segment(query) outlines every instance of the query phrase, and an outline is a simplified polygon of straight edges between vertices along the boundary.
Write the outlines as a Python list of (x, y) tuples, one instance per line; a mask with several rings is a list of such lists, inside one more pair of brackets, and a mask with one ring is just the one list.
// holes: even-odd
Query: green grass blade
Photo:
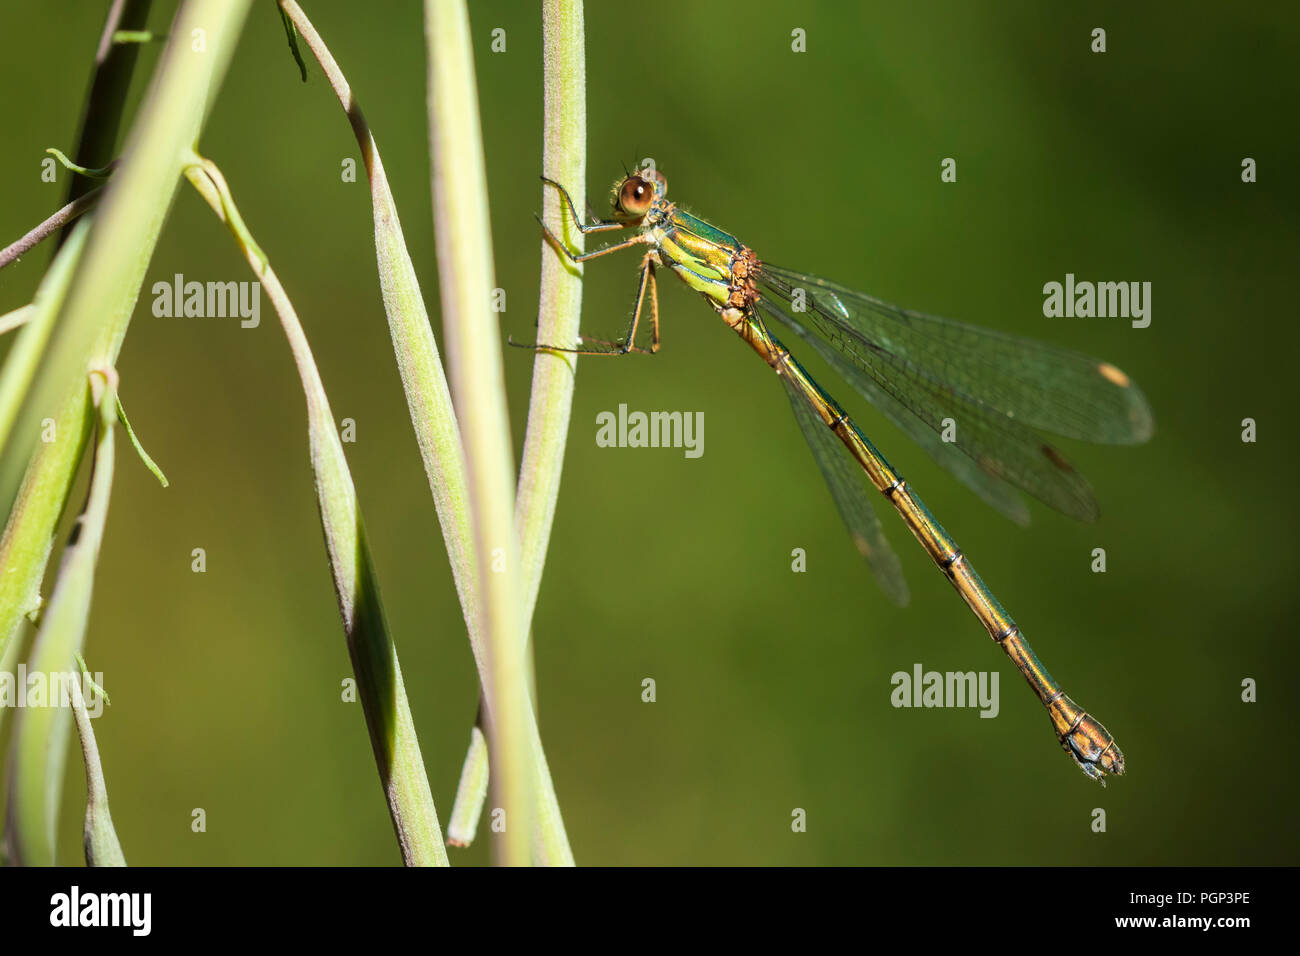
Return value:
[[(524, 579), (525, 622), (532, 622), (558, 497), (562, 464), (572, 405), (577, 355), (538, 351), (536, 356), (516, 508)], [(582, 0), (544, 0), (543, 9), (544, 175), (567, 186), (579, 210), (585, 207), (585, 91), (584, 14)], [(541, 291), (538, 318), (538, 342), (563, 343), (574, 341), (578, 333), (582, 298), (582, 266), (566, 262), (547, 241), (542, 240)], [(583, 237), (562, 209), (558, 190), (548, 187), (542, 189), (544, 223), (576, 254), (583, 251)]]
[(129, 440), (137, 454), (150, 472), (157, 478), (163, 488), (169, 487), (169, 482), (165, 475), (140, 442), (126, 414), (119, 395), (118, 400), (118, 418)]
[(196, 188), (233, 233), (279, 317), (301, 378), (307, 405), (310, 453), (320, 514), (336, 594), (373, 749), (393, 823), (406, 865), (447, 865), (447, 857), (404, 686), (396, 649), (386, 620), (352, 480), (324, 387), (299, 319), (279, 279), (243, 223), (220, 171), (210, 161), (202, 160), (186, 173)]
[(473, 842), (489, 787), (489, 757), (486, 737), (477, 722), (471, 729), (471, 737), (447, 829), (447, 839), (449, 846), (466, 847)]
[(376, 142), (348, 82), (322, 38), (296, 2), (285, 0), (280, 9), (316, 58), (347, 115), (362, 155), (371, 191), (377, 261), (383, 301), (410, 416), (442, 531), (462, 609), (472, 641), (477, 641), (478, 604), (474, 540), (470, 522), (466, 473), (460, 434), (440, 356), (411, 258), (406, 246), (396, 206)]
[(3, 371), (0, 375), (0, 445), (4, 444), (37, 372), (40, 360), (50, 340), (58, 314), (64, 302), (77, 265), (83, 253), (93, 217), (87, 216), (75, 228), (68, 242), (61, 248), (43, 277), (34, 297), (28, 317), (12, 349), (6, 358)]
[(82, 679), (75, 660), (83, 647), (93, 591), (94, 575), (107, 514), (114, 470), (116, 409), (116, 373), (109, 369), (91, 374), (92, 391), (99, 414), (99, 431), (94, 460), (94, 471), (87, 503), (65, 548), (57, 580), (32, 650), (28, 673), (45, 683), (46, 699), (40, 707), (34, 699), (17, 712), (9, 788), (8, 842), (16, 863), (49, 867), (56, 863), (56, 829), (71, 717), (71, 690), (64, 687)]
[[(0, 505), (13, 502), (27, 460), (36, 446), (42, 420), (66, 409), (71, 394), (84, 392), (85, 370), (97, 362), (113, 365), (189, 151), (197, 141), (232, 54), (251, 0), (187, 0), (178, 10), (153, 80), (124, 146), (118, 166), (107, 184), (50, 340), (42, 354), (31, 387), (8, 435), (0, 435)], [(63, 434), (75, 433), (76, 421), (59, 422)]]
[[(79, 682), (72, 682), (72, 705), (86, 771), (87, 803), (83, 829), (83, 844), (87, 866), (96, 867), (123, 867), (127, 865), (111, 816), (102, 765), (86, 701)], [(106, 700), (103, 690), (94, 684), (81, 657), (76, 655), (84, 680), (99, 697)]]
[(425, 10), (432, 189), (442, 304), (451, 384), (461, 422), (481, 594), (478, 632), (484, 648), (478, 654), (487, 707), (494, 795), (507, 823), (495, 846), (497, 860), (510, 866), (531, 863), (533, 793), (537, 787), (538, 755), (528, 738), (531, 713), (524, 669), (524, 630), (519, 598), (518, 549), (513, 524), (514, 473), (498, 329), (489, 301), (494, 283), (486, 183), (468, 13), (462, 0), (426, 0)]

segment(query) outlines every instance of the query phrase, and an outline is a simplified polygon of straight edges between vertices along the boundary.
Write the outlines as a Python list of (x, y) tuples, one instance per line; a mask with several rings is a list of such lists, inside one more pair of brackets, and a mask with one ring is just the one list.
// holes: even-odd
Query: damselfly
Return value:
[[(583, 222), (562, 184), (543, 178), (561, 193), (576, 227), (584, 234), (631, 230), (633, 237), (584, 254), (574, 254), (543, 224), (553, 245), (574, 263), (644, 245), (635, 307), (625, 339), (615, 342), (583, 338), (576, 347), (538, 343), (537, 349), (612, 356), (659, 349), (656, 269), (666, 267), (707, 300), (726, 323), (776, 371), (843, 520), (886, 594), (901, 605), (908, 597), (899, 562), (886, 541), (857, 470), (884, 495), (993, 638), (1016, 665), (1047, 710), (1060, 743), (1089, 778), (1123, 773), (1124, 756), (1108, 730), (1067, 696), (1032, 651), (1022, 633), (929, 510), (843, 410), (770, 331), (768, 320), (790, 331), (941, 464), (996, 509), (1023, 524), (1029, 516), (1016, 487), (1069, 516), (1092, 521), (1099, 513), (1089, 484), (1037, 430), (1094, 442), (1124, 444), (1144, 442), (1152, 433), (1152, 418), (1144, 397), (1124, 373), (1111, 364), (1045, 344), (901, 308), (829, 281), (767, 264), (732, 235), (684, 211), (668, 200), (666, 179), (654, 168), (627, 175), (614, 189), (612, 220)], [(648, 297), (651, 333), (649, 350), (635, 344)]]

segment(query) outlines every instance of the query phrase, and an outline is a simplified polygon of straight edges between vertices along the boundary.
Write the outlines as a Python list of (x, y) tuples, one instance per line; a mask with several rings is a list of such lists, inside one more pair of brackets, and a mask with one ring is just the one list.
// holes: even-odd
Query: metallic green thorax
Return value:
[(734, 258), (744, 247), (735, 237), (705, 221), (681, 210), (661, 197), (646, 216), (643, 229), (658, 252), (664, 265), (670, 268), (689, 286), (720, 305), (726, 302), (730, 293), (731, 269)]

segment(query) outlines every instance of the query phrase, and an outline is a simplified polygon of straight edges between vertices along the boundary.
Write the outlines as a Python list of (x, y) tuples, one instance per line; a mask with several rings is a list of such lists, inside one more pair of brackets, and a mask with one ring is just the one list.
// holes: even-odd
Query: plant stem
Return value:
[[(77, 258), (54, 335), (39, 356), (31, 385), (11, 431), (0, 437), (0, 506), (11, 508), (0, 549), (5, 581), (0, 602), (0, 641), (11, 641), (30, 599), (40, 600), (37, 590), (50, 555), (55, 531), (78, 466), (92, 419), (92, 405), (86, 383), (87, 368), (114, 364), (181, 171), (182, 152), (198, 139), (206, 112), (220, 84), (251, 0), (190, 0), (178, 11), (169, 41), (125, 147), (121, 164), (104, 193), (104, 208), (88, 226), (84, 252)], [(66, 746), (49, 737), (52, 791), (59, 793)], [(38, 426), (54, 439), (35, 442)]]
[[(101, 186), (73, 200), (58, 210), (23, 236), (0, 251), (0, 269), (10, 265), (60, 228), (68, 226), (100, 199), (104, 187)], [(85, 181), (82, 177), (75, 175), (75, 179)]]
[(536, 785), (537, 761), (528, 733), (531, 714), (523, 663), (523, 621), (519, 600), (518, 548), (512, 520), (513, 470), (498, 329), (490, 304), (494, 284), (485, 174), (467, 9), (461, 0), (426, 0), (425, 11), (433, 206), (444, 319), (452, 387), (462, 426), (480, 584), (479, 633), (485, 644), (487, 671), (482, 682), (487, 696), (493, 791), (505, 815), (505, 832), (495, 845), (498, 862), (521, 866), (531, 861), (532, 803), (529, 795)]
[[(112, 820), (103, 770), (90, 716), (79, 680), (70, 683), (72, 706), (82, 751), (86, 774), (87, 803), (83, 829), (83, 845), (87, 866), (96, 867), (127, 866)], [(95, 689), (102, 698), (102, 688)], [(87, 677), (83, 663), (82, 676)]]
[(28, 398), (4, 444), (0, 467), (0, 505), (13, 501), (22, 472), (21, 464), (33, 450), (40, 421), (58, 411), (67, 417), (57, 423), (60, 440), (82, 433), (89, 418), (84, 396), (78, 407), (67, 406), (71, 393), (85, 391), (85, 373), (94, 360), (112, 366), (127, 330), (139, 291), (181, 174), (184, 157), (198, 139), (207, 113), (223, 78), (251, 0), (187, 0), (176, 14), (161, 61), (123, 149), (120, 163), (109, 181), (51, 339), (42, 356)]
[[(56, 422), (54, 440), (40, 443), (28, 470), (0, 541), (0, 640), (0, 669), (12, 673), (25, 620), (34, 615), (41, 607), (40, 586), (54, 545), (54, 538), (89, 432), (89, 417), (77, 419), (89, 397), (87, 388), (73, 394)], [(0, 434), (13, 418), (29, 386), (88, 235), (90, 223), (84, 220), (74, 231), (70, 240), (60, 249), (38, 288), (27, 322), (10, 352), (0, 379)], [(58, 423), (70, 419), (78, 421), (76, 432), (60, 431)], [(0, 708), (0, 727), (10, 708)]]
[(377, 765), (402, 854), (407, 865), (449, 865), (409, 706), (396, 649), (389, 630), (351, 476), (320, 375), (298, 317), (280, 281), (241, 218), (222, 174), (211, 161), (198, 160), (187, 172), (191, 182), (231, 230), (277, 312), (299, 372), (307, 404), (311, 457), (320, 513), (337, 599)]
[(471, 737), (447, 829), (447, 841), (450, 846), (465, 847), (471, 844), (476, 834), (482, 809), (489, 787), (489, 758), (486, 739), (480, 726), (476, 723), (471, 729)]
[[(534, 372), (516, 512), (524, 577), (525, 622), (531, 622), (538, 595), (557, 501), (574, 388), (577, 355), (537, 351), (534, 361)], [(543, 169), (547, 177), (566, 185), (579, 209), (585, 208), (585, 89), (584, 14), (582, 0), (545, 0), (543, 5), (544, 57), (544, 138)], [(565, 261), (543, 238), (538, 326), (538, 341), (565, 344), (578, 336), (582, 295), (582, 266)], [(562, 208), (557, 189), (542, 185), (544, 223), (576, 253), (583, 252), (583, 237)]]
[[(521, 556), (524, 640), (530, 632), (557, 502), (576, 371), (576, 356), (537, 352), (535, 358), (529, 415), (517, 492), (515, 521)], [(570, 184), (579, 203), (585, 205), (585, 89), (584, 10), (582, 0), (544, 0), (543, 11), (544, 170), (548, 176)], [(539, 325), (539, 341), (572, 342), (578, 334), (582, 289), (580, 266), (573, 270), (543, 240)], [(538, 821), (541, 859), (556, 865), (572, 865), (573, 857), (556, 800), (542, 805), (543, 817)], [(583, 248), (582, 236), (563, 214), (553, 187), (542, 201), (547, 224), (579, 253)], [(531, 647), (527, 659), (531, 675)], [(542, 777), (549, 784), (549, 770)]]
[[(576, 355), (538, 352), (535, 358), (529, 417), (516, 500), (516, 530), (520, 545), (526, 638), (537, 600), (557, 500), (576, 371)], [(576, 202), (585, 206), (585, 81), (584, 14), (582, 0), (544, 0), (543, 11), (544, 169), (548, 177), (569, 185)], [(571, 342), (578, 333), (582, 291), (581, 266), (568, 264), (543, 240), (538, 341)], [(478, 810), (472, 805), (481, 776), (487, 772), (486, 755), (472, 736), (453, 810), (454, 842), (467, 842), (473, 832), (459, 821), (477, 820)], [(557, 800), (541, 801), (537, 824), (538, 862), (572, 865), (573, 859)], [(543, 206), (546, 224), (580, 254), (584, 239), (561, 209), (555, 189), (543, 188)], [(548, 771), (542, 775), (543, 786), (552, 786)], [(531, 677), (531, 648), (526, 663)]]
[[(83, 111), (80, 137), (74, 156), (80, 165), (90, 167), (105, 166), (112, 158), (139, 49), (139, 44), (117, 42), (114, 37), (119, 30), (141, 30), (146, 24), (152, 0), (113, 0), (107, 15), (95, 56), (95, 63)], [(70, 205), (91, 191), (91, 182), (74, 176), (69, 184), (68, 199)], [(65, 229), (59, 240), (60, 245), (68, 239), (69, 231)]]
[(317, 31), (296, 2), (283, 0), (281, 8), (319, 63), (348, 117), (363, 158), (370, 184), (381, 290), (408, 408), (442, 531), (466, 625), (474, 641), (478, 620), (478, 599), (476, 591), (474, 542), (469, 514), (467, 480), (459, 430), (449, 390), (416, 275), (404, 239), (397, 210), (375, 139), (344, 75)]
[(15, 724), (6, 834), (15, 860), (23, 865), (52, 866), (56, 863), (56, 829), (67, 745), (72, 720), (71, 701), (60, 699), (64, 682), (81, 679), (81, 671), (71, 671), (84, 643), (93, 592), (94, 576), (108, 510), (115, 463), (116, 371), (104, 368), (90, 374), (95, 404), (99, 411), (99, 433), (89, 496), (65, 549), (57, 580), (32, 651), (30, 672), (43, 676), (49, 697), (44, 705), (19, 709)]
[[(0, 443), (9, 434), (18, 416), (40, 367), (41, 358), (53, 334), (59, 312), (64, 303), (88, 236), (90, 223), (86, 220), (73, 234), (74, 240), (59, 250), (37, 289), (28, 318), (5, 362), (0, 378)], [(0, 583), (0, 593), (8, 592), (7, 586)], [(55, 439), (60, 437), (56, 430)]]
[[(0, 506), (9, 510), (0, 549), (0, 659), (5, 659), (25, 616), (40, 605), (39, 589), (53, 546), (54, 537), (90, 431), (93, 410), (85, 376), (90, 365), (114, 366), (144, 275), (181, 172), (181, 155), (199, 136), (206, 110), (215, 96), (251, 0), (193, 0), (178, 11), (171, 36), (123, 152), (123, 161), (104, 194), (110, 209), (102, 218), (97, 210), (93, 234), (89, 218), (78, 224), (86, 249), (61, 249), (55, 267), (66, 252), (70, 278), (66, 297), (59, 297), (57, 341), (43, 342), (27, 356), (21, 339), (10, 353), (9, 362), (22, 359), (21, 412), (15, 414), (15, 428), (0, 430)], [(40, 430), (52, 440), (34, 442), (38, 421), (50, 419)], [(204, 54), (194, 51), (199, 34), (205, 38)], [(6, 397), (11, 379), (7, 362), (3, 381)]]

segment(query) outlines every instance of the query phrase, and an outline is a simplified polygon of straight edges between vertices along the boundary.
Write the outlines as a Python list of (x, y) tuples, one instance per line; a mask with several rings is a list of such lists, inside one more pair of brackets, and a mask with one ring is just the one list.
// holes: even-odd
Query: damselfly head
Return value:
[(634, 221), (644, 217), (656, 201), (666, 196), (667, 186), (666, 180), (657, 169), (647, 167), (627, 176), (614, 186), (613, 205), (616, 218)]

